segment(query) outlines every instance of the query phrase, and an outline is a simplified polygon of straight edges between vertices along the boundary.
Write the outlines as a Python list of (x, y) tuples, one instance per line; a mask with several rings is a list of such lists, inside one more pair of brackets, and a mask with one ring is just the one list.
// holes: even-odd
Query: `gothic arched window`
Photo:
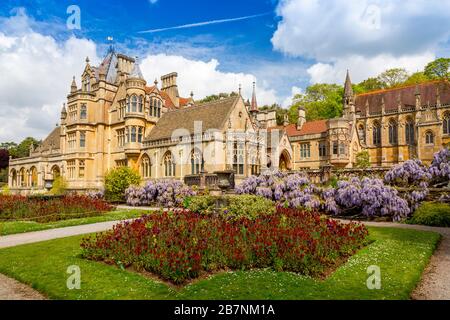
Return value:
[(172, 153), (170, 151), (165, 154), (163, 161), (165, 169), (165, 176), (168, 177), (175, 177), (176, 174), (175, 169), (175, 164)]
[(202, 154), (200, 150), (196, 149), (194, 149), (191, 153), (191, 174), (200, 174), (204, 169), (204, 162)]
[(397, 144), (398, 142), (398, 126), (396, 121), (395, 120), (391, 120), (389, 123), (389, 143), (393, 145)]
[(142, 159), (141, 166), (142, 177), (147, 178), (151, 177), (151, 162), (149, 157), (147, 156), (149, 155), (144, 155)]
[(381, 144), (381, 124), (377, 121), (376, 120), (373, 124), (373, 144), (377, 146), (380, 146)]
[(131, 112), (130, 99), (130, 98), (128, 95), (126, 98), (127, 111), (128, 113)]
[(405, 136), (406, 144), (411, 145), (412, 145), (416, 142), (415, 141), (414, 124), (412, 119), (408, 119), (405, 126)]
[(427, 131), (425, 135), (425, 143), (428, 144), (434, 144), (434, 135), (432, 131)]
[(443, 119), (443, 133), (446, 134), (450, 134), (450, 113), (445, 113)]
[(359, 125), (358, 129), (358, 133), (360, 141), (364, 142), (365, 144), (366, 142), (365, 130), (364, 125), (360, 124), (362, 125)]

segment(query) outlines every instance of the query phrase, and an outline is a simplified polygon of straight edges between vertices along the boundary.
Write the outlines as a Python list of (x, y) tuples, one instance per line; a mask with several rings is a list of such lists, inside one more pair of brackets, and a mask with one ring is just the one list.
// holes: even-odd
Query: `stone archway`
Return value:
[(292, 168), (291, 158), (287, 150), (285, 150), (281, 153), (279, 161), (279, 170), (282, 171), (290, 171)]
[(57, 178), (61, 176), (61, 171), (59, 167), (60, 166), (54, 165), (51, 170), (51, 172), (53, 180), (55, 180)]

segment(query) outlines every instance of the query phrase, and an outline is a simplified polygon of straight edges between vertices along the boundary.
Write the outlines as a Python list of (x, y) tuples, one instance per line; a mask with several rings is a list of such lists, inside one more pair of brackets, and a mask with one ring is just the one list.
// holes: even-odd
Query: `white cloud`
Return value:
[[(180, 91), (180, 95), (187, 97), (192, 90), (195, 95), (194, 99), (200, 99), (208, 95), (223, 92), (228, 92), (237, 91), (240, 83), (242, 86), (242, 95), (245, 97), (251, 97), (252, 91), (252, 82), (255, 81), (255, 76), (251, 74), (239, 73), (223, 72), (218, 69), (220, 63), (215, 59), (206, 62), (202, 61), (189, 59), (175, 55), (158, 54), (156, 55), (150, 55), (143, 59), (141, 63), (141, 68), (145, 78), (149, 81), (168, 73), (176, 71), (178, 74), (178, 86)], [(272, 104), (278, 100), (275, 90), (264, 86), (264, 81), (257, 87), (257, 97), (259, 105)]]
[(84, 66), (83, 62), (86, 56), (90, 57), (93, 62), (98, 61), (95, 44), (89, 40), (72, 38), (59, 44), (54, 38), (34, 32), (30, 29), (28, 24), (24, 23), (26, 19), (22, 12), (8, 19), (8, 23), (13, 25), (16, 18), (23, 27), (14, 32), (6, 34), (0, 31), (0, 68), (2, 76), (0, 78), (0, 135), (0, 141), (14, 140), (19, 141), (27, 136), (33, 136), (37, 138), (44, 138), (59, 121), (61, 107), (69, 91), (72, 76), (77, 75), (78, 84), (80, 83), (79, 78)]
[(311, 66), (307, 71), (311, 78), (310, 83), (332, 83), (343, 84), (345, 78), (346, 70), (349, 69), (352, 78), (352, 82), (356, 83), (379, 74), (384, 71), (391, 68), (401, 67), (406, 69), (410, 73), (422, 70), (427, 63), (435, 59), (434, 53), (430, 52), (423, 53), (425, 54), (410, 56), (394, 57), (391, 55), (380, 55), (375, 57), (369, 58), (358, 55), (342, 58), (333, 63), (318, 63)]
[(293, 97), (298, 94), (300, 94), (303, 92), (302, 88), (296, 87), (298, 86), (293, 86), (291, 89), (291, 96), (288, 97), (283, 101), (282, 106), (286, 108), (286, 107), (290, 107), (293, 103)]
[(290, 55), (310, 57), (320, 60), (327, 60), (349, 55), (377, 56), (381, 54), (404, 55), (413, 55), (425, 52), (437, 46), (439, 42), (448, 40), (450, 32), (450, 2), (438, 0), (337, 0), (333, 1), (325, 0), (283, 0), (276, 11), (282, 18), (272, 39), (274, 48)]
[(420, 69), (434, 58), (439, 47), (448, 40), (450, 33), (450, 2), (437, 0), (334, 0), (281, 0), (276, 12), (282, 18), (272, 38), (273, 48), (289, 56), (312, 58), (317, 62), (308, 71), (311, 77), (311, 82), (335, 82), (342, 83), (345, 76), (346, 69), (350, 69), (355, 81), (360, 81), (370, 76), (374, 76), (390, 67), (402, 67), (412, 72)]
[[(43, 35), (33, 30), (31, 26), (36, 22), (27, 16), (24, 11), (19, 11), (16, 16), (0, 20), (0, 30), (8, 30), (8, 32), (0, 31), (0, 124), (0, 141), (20, 141), (29, 135), (39, 139), (45, 138), (59, 121), (61, 107), (69, 91), (73, 75), (75, 75), (78, 86), (80, 86), (80, 77), (85, 65), (86, 56), (90, 57), (91, 65), (97, 65), (102, 59), (96, 55), (97, 45), (91, 41), (72, 37), (65, 41), (59, 42), (52, 37)], [(193, 90), (196, 100), (213, 93), (237, 91), (240, 83), (244, 97), (251, 97), (252, 83), (255, 79), (253, 74), (224, 72), (218, 70), (219, 62), (214, 59), (205, 62), (172, 55), (158, 54), (147, 56), (141, 63), (141, 67), (147, 81), (151, 84), (155, 78), (159, 78), (164, 74), (175, 71), (179, 74), (180, 95), (187, 97)], [(271, 104), (279, 100), (275, 91), (263, 81), (259, 82), (257, 92), (259, 105)], [(15, 26), (12, 30), (4, 26)]]

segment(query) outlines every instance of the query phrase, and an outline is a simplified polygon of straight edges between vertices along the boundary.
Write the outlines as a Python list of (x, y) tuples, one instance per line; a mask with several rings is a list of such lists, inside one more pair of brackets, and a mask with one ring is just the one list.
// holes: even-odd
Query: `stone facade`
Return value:
[[(70, 190), (79, 191), (102, 189), (106, 172), (114, 167), (129, 166), (139, 171), (144, 180), (169, 178), (182, 180), (185, 176), (207, 172), (234, 170), (237, 182), (250, 175), (259, 173), (278, 161), (278, 154), (291, 159), (289, 141), (283, 130), (274, 130), (271, 134), (276, 142), (283, 140), (283, 150), (277, 144), (272, 147), (266, 146), (267, 124), (259, 124), (255, 115), (258, 111), (255, 91), (252, 100), (253, 111), (239, 95), (206, 104), (198, 104), (191, 98), (179, 97), (176, 72), (161, 77), (162, 85), (159, 89), (156, 79), (153, 86), (148, 86), (135, 59), (116, 53), (112, 48), (99, 66), (91, 66), (88, 58), (81, 79), (81, 89), (77, 85), (74, 76), (66, 102), (61, 110), (61, 122), (36, 150), (32, 149), (28, 158), (10, 160), (9, 186), (13, 192), (27, 193), (49, 189), (56, 177), (63, 176)], [(267, 149), (274, 153), (273, 162), (267, 154)]]
[(434, 153), (450, 141), (450, 86), (448, 82), (438, 81), (412, 86), (354, 95), (349, 74), (345, 82), (343, 117), (307, 122), (304, 107), (298, 107), (298, 124), (289, 124), (286, 118), (283, 126), (277, 126), (275, 111), (259, 111), (254, 84), (252, 99), (245, 102), (240, 93), (232, 97), (205, 104), (197, 104), (192, 97), (179, 97), (176, 72), (163, 76), (161, 89), (156, 80), (152, 86), (148, 86), (135, 59), (116, 53), (112, 47), (99, 66), (91, 66), (87, 58), (79, 89), (74, 78), (61, 113), (61, 122), (35, 150), (31, 148), (29, 158), (10, 159), (9, 186), (13, 192), (27, 193), (49, 189), (56, 177), (63, 176), (71, 190), (89, 190), (102, 189), (105, 175), (112, 167), (129, 166), (139, 171), (144, 180), (169, 178), (182, 180), (187, 176), (234, 170), (237, 183), (246, 177), (274, 168), (285, 170), (328, 170), (332, 168), (353, 168), (359, 151), (369, 150), (372, 167), (388, 167), (415, 157), (429, 163)]

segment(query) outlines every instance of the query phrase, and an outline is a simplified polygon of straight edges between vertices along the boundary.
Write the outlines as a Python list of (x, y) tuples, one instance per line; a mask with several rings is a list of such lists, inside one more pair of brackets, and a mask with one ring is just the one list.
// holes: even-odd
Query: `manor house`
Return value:
[(71, 190), (93, 190), (102, 188), (105, 175), (113, 167), (128, 166), (137, 169), (144, 180), (157, 179), (177, 179), (209, 173), (233, 172), (237, 182), (249, 176), (274, 168), (285, 170), (318, 169), (326, 167), (350, 168), (354, 166), (357, 152), (368, 149), (373, 166), (385, 167), (416, 157), (430, 163), (433, 154), (450, 141), (450, 88), (448, 82), (438, 81), (412, 86), (354, 95), (349, 74), (345, 83), (344, 110), (342, 118), (306, 122), (305, 108), (298, 107), (298, 122), (290, 125), (286, 118), (282, 126), (277, 126), (275, 111), (259, 111), (254, 84), (251, 101), (243, 98), (241, 93), (209, 103), (197, 103), (192, 97), (180, 97), (177, 84), (177, 72), (161, 76), (161, 85), (156, 79), (151, 86), (145, 81), (136, 59), (117, 53), (112, 47), (99, 66), (92, 66), (87, 58), (79, 87), (74, 76), (66, 102), (61, 109), (60, 123), (36, 149), (31, 148), (29, 157), (10, 160), (9, 185), (12, 191), (26, 193), (49, 189), (56, 177), (63, 176)]

